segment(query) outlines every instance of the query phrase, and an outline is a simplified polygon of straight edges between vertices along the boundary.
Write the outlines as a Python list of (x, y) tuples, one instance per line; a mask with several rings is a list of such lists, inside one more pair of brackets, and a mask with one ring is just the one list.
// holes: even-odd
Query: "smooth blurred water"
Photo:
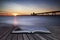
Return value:
[(4, 23), (9, 24), (18, 25), (19, 28), (26, 30), (30, 30), (30, 31), (34, 30), (38, 30), (42, 31), (40, 30), (44, 31), (48, 31), (49, 30), (45, 27), (48, 26), (59, 26), (60, 24), (60, 16), (14, 16), (16, 17), (12, 16), (7, 16), (9, 17), (5, 16), (0, 16), (0, 23)]
[(5, 23), (9, 24), (22, 25), (60, 25), (60, 16), (15, 16), (17, 17), (12, 16), (8, 17), (6, 16), (2, 17), (4, 16), (0, 16), (0, 23)]

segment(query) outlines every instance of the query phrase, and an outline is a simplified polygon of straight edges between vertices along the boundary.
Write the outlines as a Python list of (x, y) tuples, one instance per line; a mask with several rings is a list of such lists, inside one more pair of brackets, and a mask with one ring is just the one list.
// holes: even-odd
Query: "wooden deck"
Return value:
[(59, 29), (60, 31), (60, 26), (56, 27), (51, 27), (53, 28), (49, 27), (50, 28), (46, 27), (53, 33), (51, 34), (43, 34), (39, 33), (31, 34), (12, 34), (11, 31), (15, 28), (11, 27), (0, 27), (0, 40), (59, 40), (60, 38), (60, 33)]

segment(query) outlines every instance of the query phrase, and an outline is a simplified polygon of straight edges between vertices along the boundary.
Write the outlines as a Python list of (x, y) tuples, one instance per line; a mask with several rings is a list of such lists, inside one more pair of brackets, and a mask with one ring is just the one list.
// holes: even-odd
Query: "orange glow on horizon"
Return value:
[[(1, 13), (0, 11), (0, 15), (3, 16), (13, 16), (24, 15), (31, 15), (33, 12), (29, 14), (30, 13), (26, 13), (16, 12), (8, 12), (2, 11)], [(60, 15), (60, 12), (57, 12), (56, 15)], [(43, 13), (45, 12), (41, 12), (39, 13)], [(36, 15), (38, 12), (36, 13), (35, 11)], [(50, 15), (52, 15), (51, 12)]]
[(14, 16), (20, 15), (17, 13), (13, 13)]

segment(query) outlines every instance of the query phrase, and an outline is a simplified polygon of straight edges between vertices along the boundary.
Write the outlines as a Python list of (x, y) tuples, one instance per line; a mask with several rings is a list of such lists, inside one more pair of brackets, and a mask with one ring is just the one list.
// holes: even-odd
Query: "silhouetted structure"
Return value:
[(37, 14), (33, 12), (34, 13), (30, 15), (36, 16)]
[(34, 13), (33, 11), (33, 14), (30, 14), (34, 16), (39, 15), (60, 15), (60, 14), (57, 13), (60, 13), (60, 11), (49, 11), (51, 12), (47, 12), (39, 13)]
[(37, 13), (37, 15), (59, 15), (56, 13), (60, 13), (60, 11), (51, 11), (49, 12)]

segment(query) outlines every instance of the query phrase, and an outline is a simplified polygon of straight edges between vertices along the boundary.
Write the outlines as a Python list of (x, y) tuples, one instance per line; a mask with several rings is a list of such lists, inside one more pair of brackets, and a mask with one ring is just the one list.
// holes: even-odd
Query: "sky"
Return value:
[(9, 12), (16, 12), (22, 14), (30, 14), (34, 12), (37, 13), (45, 12), (54, 11), (60, 10), (60, 0), (0, 0), (0, 6), (1, 4), (0, 9), (0, 11)]

